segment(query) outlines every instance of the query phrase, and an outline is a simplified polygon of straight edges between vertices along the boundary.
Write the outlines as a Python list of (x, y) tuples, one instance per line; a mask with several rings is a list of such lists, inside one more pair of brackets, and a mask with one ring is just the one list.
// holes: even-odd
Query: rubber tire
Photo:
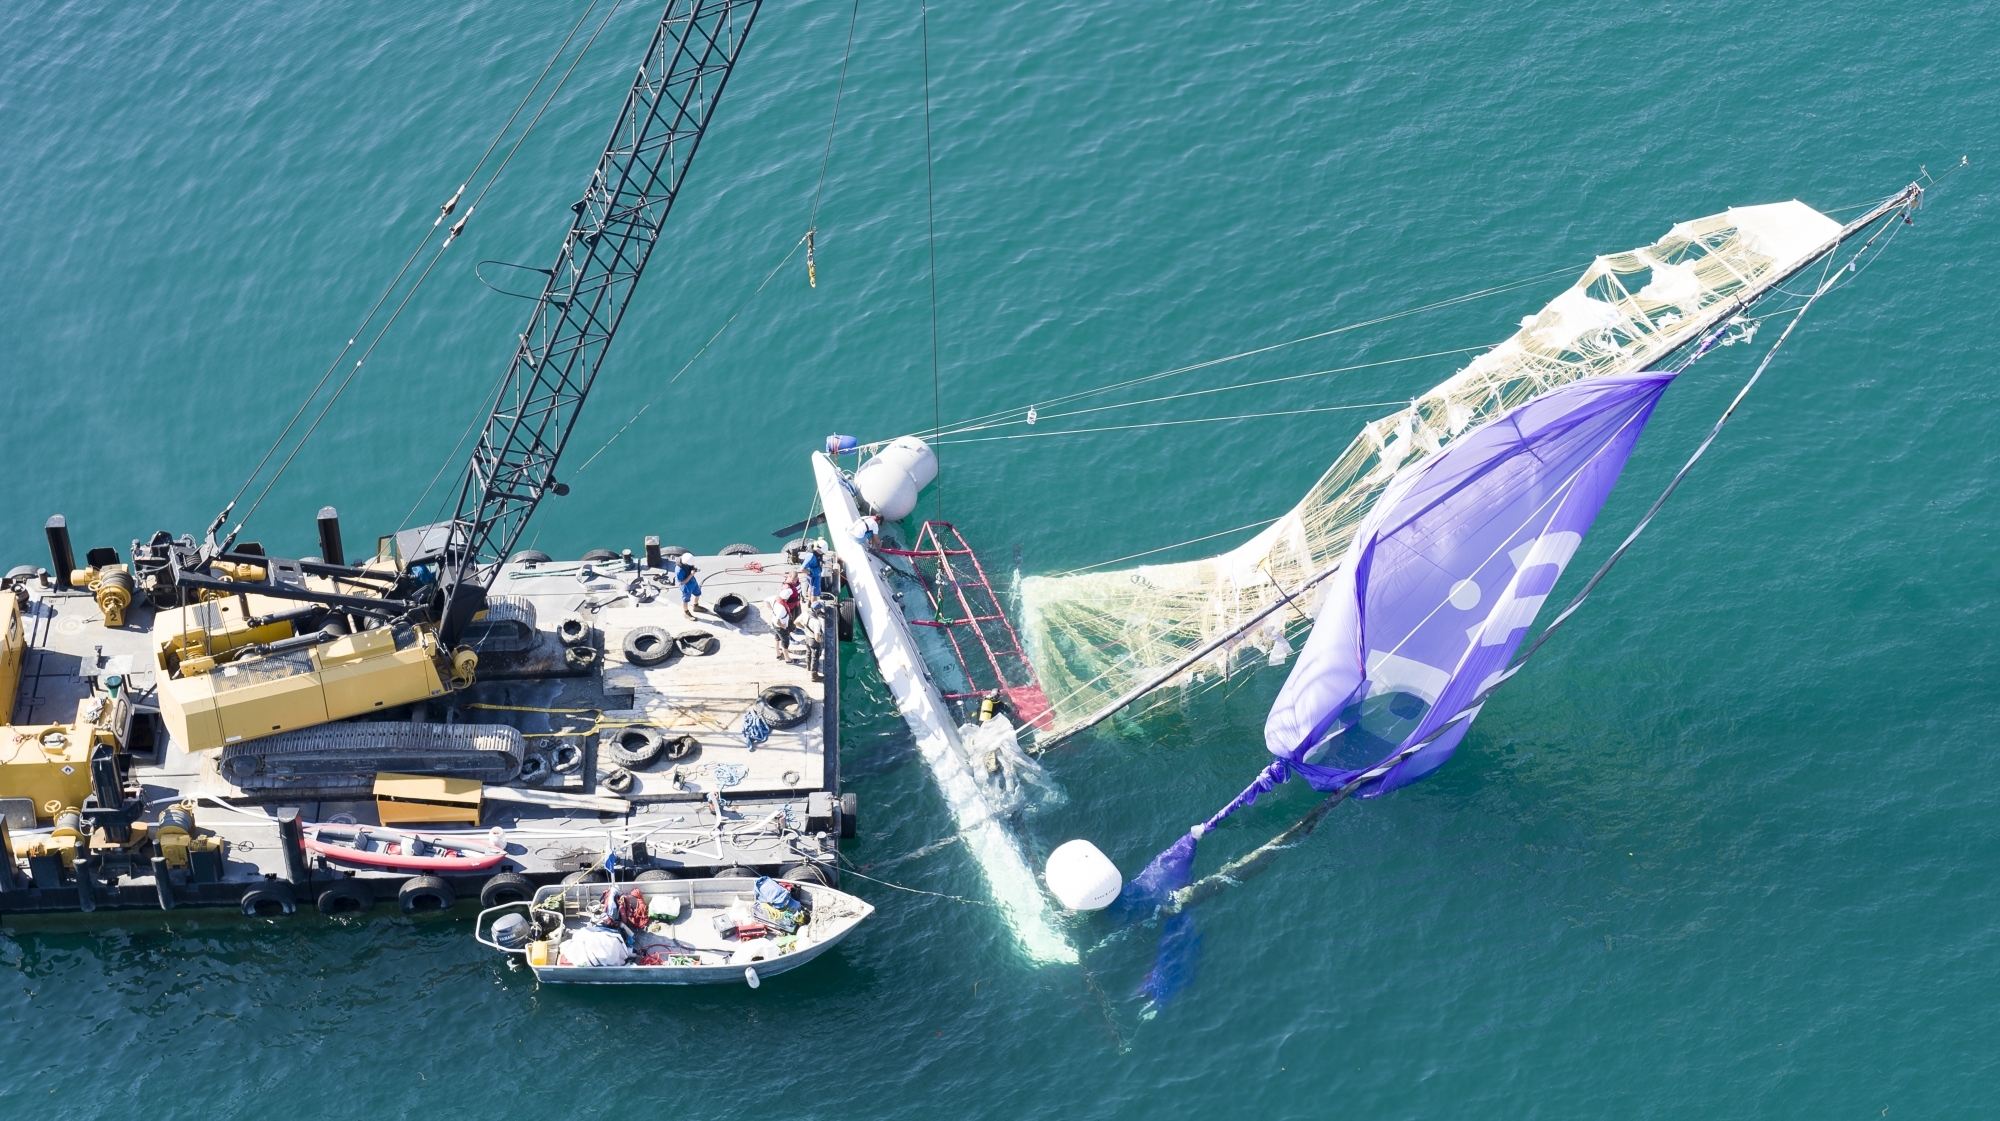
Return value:
[(853, 839), (857, 836), (858, 816), (858, 795), (851, 792), (841, 794), (839, 803), (840, 813), (840, 822), (839, 835), (840, 839)]
[(586, 883), (611, 883), (610, 873), (600, 865), (594, 865), (567, 874), (562, 879), (562, 884), (567, 885)]
[(701, 742), (697, 737), (685, 734), (668, 740), (664, 752), (664, 757), (670, 761), (679, 761), (699, 752), (701, 748)]
[(653, 882), (678, 880), (683, 878), (677, 871), (663, 868), (653, 868), (638, 873), (634, 878), (635, 882)]
[(588, 671), (596, 669), (601, 664), (601, 654), (594, 646), (576, 645), (565, 648), (564, 661), (571, 670)]
[(481, 889), (479, 899), (482, 908), (490, 908), (513, 902), (525, 902), (531, 900), (535, 891), (535, 884), (526, 876), (516, 873), (507, 872), (497, 874), (487, 880)]
[(636, 784), (636, 777), (630, 770), (620, 767), (612, 770), (604, 778), (601, 784), (615, 795), (622, 795), (630, 792)]
[(713, 613), (725, 621), (732, 624), (740, 623), (750, 616), (751, 607), (742, 597), (732, 592), (721, 597), (712, 608)]
[(759, 877), (763, 874), (753, 868), (745, 866), (729, 866), (718, 870), (713, 874), (714, 878), (724, 878), (741, 877), (754, 879)]
[(667, 661), (679, 652), (677, 644), (672, 636), (661, 627), (645, 626), (633, 629), (625, 636), (622, 646), (624, 657), (628, 663), (639, 666), (653, 666)]
[(260, 909), (266, 905), (275, 905), (280, 913), (287, 915), (294, 914), (296, 910), (296, 898), (290, 882), (280, 880), (263, 882), (251, 886), (242, 897), (240, 903), (243, 915), (261, 918), (270, 913)]
[(849, 599), (839, 601), (836, 612), (836, 631), (839, 642), (854, 642), (856, 616), (854, 600)]
[[(799, 726), (808, 720), (812, 712), (812, 703), (802, 688), (794, 685), (781, 685), (765, 689), (760, 695), (757, 711), (772, 730), (781, 730)], [(795, 707), (792, 715), (786, 715), (787, 706), (783, 706), (777, 701), (790, 701)]]
[(553, 754), (551, 761), (552, 771), (557, 774), (565, 774), (576, 773), (582, 766), (584, 759), (584, 750), (580, 745), (564, 743), (558, 746)]
[(700, 656), (714, 653), (720, 647), (720, 641), (713, 633), (702, 630), (684, 632), (676, 638), (676, 643), (683, 655)]
[(792, 883), (805, 882), (833, 888), (838, 885), (830, 881), (837, 880), (837, 873), (829, 871), (825, 865), (802, 863), (787, 866), (780, 870), (777, 879)]
[[(659, 729), (648, 727), (628, 727), (619, 731), (603, 742), (603, 753), (614, 764), (630, 770), (644, 769), (659, 760), (667, 747), (667, 737)], [(627, 740), (637, 740), (633, 744)]]
[(530, 753), (523, 758), (521, 767), (515, 780), (525, 786), (537, 786), (549, 780), (554, 772), (549, 759), (540, 753)]
[(573, 647), (588, 640), (592, 630), (591, 624), (580, 616), (572, 615), (566, 617), (559, 622), (556, 633), (560, 644), (565, 647)]
[(523, 550), (512, 555), (509, 559), (509, 563), (530, 564), (538, 564), (549, 563), (552, 559), (549, 555), (538, 550)]
[(455, 892), (449, 883), (440, 877), (429, 875), (420, 875), (405, 881), (398, 890), (398, 906), (405, 915), (434, 912), (448, 912), (456, 903)]
[(315, 905), (320, 913), (331, 916), (366, 913), (374, 908), (376, 900), (373, 891), (367, 882), (349, 878), (336, 881), (318, 895)]
[(758, 555), (763, 551), (754, 546), (746, 543), (734, 543), (721, 550), (719, 555), (727, 557), (740, 556), (753, 556)]
[(594, 564), (619, 560), (621, 555), (608, 549), (595, 549), (584, 553), (580, 559), (581, 563)]

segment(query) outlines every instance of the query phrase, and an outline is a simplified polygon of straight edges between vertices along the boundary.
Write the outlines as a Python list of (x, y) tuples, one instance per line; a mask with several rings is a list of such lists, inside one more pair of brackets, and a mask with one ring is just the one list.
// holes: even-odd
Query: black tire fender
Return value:
[(618, 767), (609, 772), (602, 781), (603, 786), (615, 794), (624, 794), (630, 791), (636, 783), (636, 776), (629, 770), (622, 767)]
[(762, 875), (757, 869), (745, 866), (728, 866), (717, 870), (714, 874), (714, 878), (756, 878)]
[(406, 880), (398, 890), (398, 904), (401, 911), (406, 914), (449, 911), (456, 903), (455, 892), (449, 883), (440, 877), (429, 875), (419, 875)]
[(569, 885), (585, 883), (607, 883), (611, 881), (611, 875), (600, 863), (570, 873), (564, 876), (561, 882), (565, 885)]
[(240, 901), (242, 912), (245, 916), (260, 917), (276, 914), (294, 915), (296, 908), (296, 898), (290, 882), (275, 880), (256, 884), (246, 890)]
[(695, 630), (683, 633), (676, 638), (676, 643), (683, 654), (697, 656), (711, 654), (718, 650), (720, 645), (719, 639), (713, 633), (703, 630)]
[(510, 563), (529, 564), (536, 564), (549, 563), (552, 559), (549, 555), (538, 550), (524, 550), (515, 553), (509, 558)]
[(586, 645), (574, 645), (565, 648), (565, 663), (573, 670), (586, 671), (596, 668), (602, 659), (600, 653), (595, 647)]
[(592, 564), (618, 560), (620, 555), (612, 550), (604, 549), (593, 549), (583, 554), (579, 561)]
[(712, 610), (719, 618), (732, 624), (740, 623), (749, 616), (751, 607), (741, 596), (734, 593), (728, 593), (719, 598)]
[(481, 888), (479, 899), (482, 908), (490, 908), (508, 903), (529, 901), (533, 896), (536, 885), (527, 877), (518, 873), (504, 872), (489, 878)]
[(836, 887), (837, 872), (825, 865), (810, 863), (800, 863), (787, 866), (781, 869), (777, 878), (790, 883), (810, 883), (830, 887)]
[(758, 712), (772, 729), (777, 730), (795, 727), (805, 722), (811, 714), (812, 704), (802, 687), (794, 685), (781, 685), (767, 688), (760, 694)]
[(854, 642), (856, 617), (855, 602), (850, 599), (839, 601), (836, 611), (836, 631), (838, 639), (843, 642)]
[(539, 753), (529, 753), (523, 759), (516, 780), (523, 785), (532, 786), (539, 785), (549, 779), (553, 772), (550, 761), (546, 756)]
[(657, 728), (636, 726), (621, 729), (604, 741), (604, 751), (609, 760), (620, 767), (635, 770), (646, 768), (658, 760), (667, 747), (667, 736)]
[(326, 915), (356, 914), (371, 911), (376, 904), (374, 893), (368, 882), (352, 878), (346, 878), (336, 881), (318, 895), (315, 905), (319, 912)]
[(557, 636), (561, 644), (566, 647), (573, 647), (588, 640), (592, 629), (588, 621), (577, 615), (570, 615), (561, 620), (557, 628)]
[(684, 734), (668, 740), (664, 754), (669, 761), (678, 761), (700, 751), (701, 746), (699, 739), (691, 735)]
[(755, 546), (745, 543), (734, 543), (721, 550), (719, 556), (752, 556), (759, 555), (761, 551)]
[(634, 878), (635, 882), (652, 882), (677, 880), (683, 878), (676, 870), (663, 868), (652, 868), (638, 873)]
[(858, 818), (858, 795), (852, 792), (841, 794), (839, 802), (840, 815), (839, 834), (840, 839), (853, 839), (857, 836)]
[(556, 774), (567, 774), (576, 772), (581, 768), (584, 758), (583, 747), (573, 743), (563, 743), (556, 748), (552, 758), (551, 767)]
[(666, 661), (679, 652), (677, 643), (666, 630), (653, 626), (641, 626), (627, 633), (622, 644), (623, 655), (628, 663), (640, 666), (652, 666)]

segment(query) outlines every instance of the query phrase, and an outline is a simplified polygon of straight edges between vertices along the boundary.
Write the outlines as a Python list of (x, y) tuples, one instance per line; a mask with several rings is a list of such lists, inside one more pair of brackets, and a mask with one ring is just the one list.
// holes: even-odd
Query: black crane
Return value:
[(574, 218), (520, 340), (491, 414), (466, 466), (454, 516), (439, 550), (439, 643), (446, 651), (456, 646), (468, 623), (485, 605), (487, 591), (543, 496), (568, 490), (554, 478), (557, 464), (742, 48), (762, 0), (669, 0), (585, 193), (572, 207)]

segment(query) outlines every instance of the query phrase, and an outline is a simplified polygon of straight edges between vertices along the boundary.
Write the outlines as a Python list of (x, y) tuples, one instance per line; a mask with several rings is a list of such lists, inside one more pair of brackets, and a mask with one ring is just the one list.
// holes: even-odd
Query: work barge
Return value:
[[(570, 562), (517, 552), (494, 574), (492, 593), (455, 650), (438, 656), (430, 629), (281, 597), (286, 584), (348, 587), (336, 570), (411, 582), (427, 529), (382, 538), (369, 561), (342, 566), (337, 514), (321, 511), (322, 558), (259, 561), (261, 548), (244, 544), (206, 567), (227, 587), (198, 589), (157, 579), (166, 537), (74, 558), (64, 518), (49, 519), (49, 566), (15, 566), (0, 585), (0, 705), (12, 715), (0, 732), (0, 914), (227, 908), (252, 915), (444, 910), (463, 900), (494, 906), (554, 883), (760, 875), (837, 885), (840, 839), (853, 836), (858, 809), (839, 779), (839, 639), (852, 631), (836, 558), (825, 556), (824, 594), (807, 602), (781, 656), (767, 603), (812, 551), (803, 541), (776, 553), (740, 545), (700, 558), (648, 536), (640, 549), (596, 550)], [(312, 851), (315, 825), (357, 826), (505, 849), (501, 862), (475, 871), (378, 868)], [(343, 719), (341, 672), (376, 660), (355, 700), (367, 710)], [(702, 608), (689, 619), (674, 575), (683, 560), (698, 570)], [(417, 681), (418, 698), (395, 704), (397, 672)], [(439, 681), (439, 665), (466, 678)]]

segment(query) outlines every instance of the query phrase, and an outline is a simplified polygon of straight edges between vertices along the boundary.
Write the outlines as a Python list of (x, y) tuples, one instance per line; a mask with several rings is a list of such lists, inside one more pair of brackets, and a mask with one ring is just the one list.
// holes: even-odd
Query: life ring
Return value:
[(645, 626), (631, 630), (625, 637), (622, 646), (624, 655), (628, 663), (641, 666), (652, 666), (666, 661), (678, 652), (678, 647), (672, 636), (661, 627)]
[(667, 737), (659, 729), (648, 727), (629, 727), (620, 730), (605, 742), (605, 752), (609, 759), (620, 767), (636, 770), (646, 768), (658, 760), (667, 747)]
[(582, 747), (572, 743), (565, 743), (558, 746), (553, 755), (551, 763), (552, 770), (558, 774), (568, 774), (577, 772), (582, 766), (584, 755)]
[(527, 901), (533, 897), (535, 886), (529, 878), (521, 874), (508, 872), (498, 874), (488, 879), (482, 887), (480, 893), (481, 908), (490, 908), (510, 903)]
[(576, 615), (567, 616), (558, 624), (557, 635), (560, 643), (566, 647), (573, 647), (586, 641), (590, 637), (591, 629), (589, 622)]
[(296, 912), (296, 899), (290, 883), (278, 879), (252, 885), (243, 895), (240, 902), (242, 913), (247, 916), (259, 917), (280, 914), (290, 915)]
[(601, 660), (600, 652), (594, 647), (586, 645), (574, 645), (565, 648), (565, 663), (573, 670), (586, 671), (596, 668)]
[(723, 548), (719, 555), (724, 556), (754, 556), (760, 554), (760, 550), (754, 546), (746, 543), (736, 543)]
[(689, 655), (705, 655), (714, 653), (721, 646), (716, 634), (702, 630), (696, 630), (683, 633), (676, 638), (676, 643), (682, 653)]
[(583, 554), (580, 560), (584, 563), (599, 563), (619, 559), (619, 553), (606, 549), (593, 549)]
[(375, 902), (374, 893), (367, 882), (352, 878), (344, 878), (335, 882), (319, 894), (316, 900), (316, 907), (321, 914), (334, 915), (364, 913), (373, 909)]
[(761, 692), (757, 711), (772, 729), (784, 729), (797, 726), (805, 722), (810, 715), (812, 707), (811, 702), (802, 688), (794, 685), (782, 685), (768, 688)]
[(549, 563), (552, 558), (547, 554), (537, 550), (525, 550), (514, 553), (509, 559), (510, 563), (514, 563), (531, 565), (536, 564)]
[(398, 890), (398, 904), (403, 914), (414, 914), (426, 912), (449, 911), (456, 903), (455, 892), (449, 883), (441, 877), (430, 875), (420, 875), (405, 881)]
[(715, 604), (713, 610), (718, 617), (731, 624), (740, 623), (749, 616), (751, 607), (741, 596), (731, 592), (722, 596)]
[(636, 776), (629, 770), (622, 767), (618, 767), (609, 772), (603, 780), (603, 786), (615, 794), (623, 794), (629, 792), (636, 783)]

